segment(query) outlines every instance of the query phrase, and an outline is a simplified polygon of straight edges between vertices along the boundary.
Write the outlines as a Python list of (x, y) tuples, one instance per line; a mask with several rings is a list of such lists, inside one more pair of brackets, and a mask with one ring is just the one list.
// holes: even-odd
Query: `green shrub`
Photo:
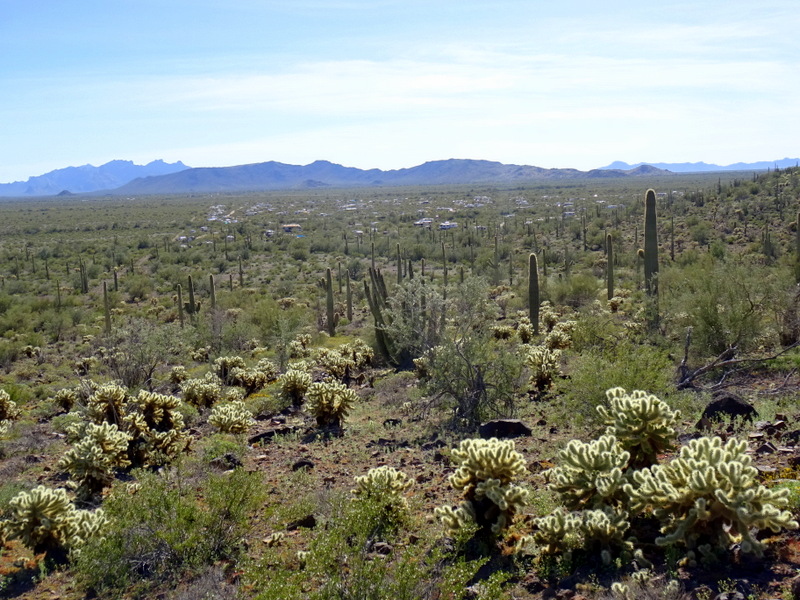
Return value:
[(609, 401), (606, 395), (606, 390), (617, 387), (628, 389), (646, 389), (660, 397), (665, 396), (675, 388), (672, 380), (674, 368), (666, 353), (652, 346), (638, 345), (624, 341), (604, 351), (591, 350), (574, 357), (568, 364), (567, 372), (568, 378), (557, 383), (558, 404), (554, 408), (562, 418), (579, 424), (584, 423), (599, 424), (600, 417), (594, 408), (599, 405), (609, 407)]
[(78, 577), (84, 586), (108, 597), (120, 597), (123, 591), (131, 588), (137, 593), (144, 595), (153, 587), (170, 582), (174, 586), (181, 578), (223, 559), (234, 560), (241, 554), (240, 541), (249, 526), (248, 519), (259, 501), (260, 480), (258, 475), (238, 469), (230, 473), (210, 476), (203, 483), (200, 490), (202, 501), (196, 497), (195, 485), (187, 485), (180, 472), (157, 474), (137, 472), (138, 480), (133, 493), (125, 486), (119, 485), (105, 502), (105, 511), (111, 522), (104, 538), (95, 538), (86, 544), (78, 559), (76, 566)]

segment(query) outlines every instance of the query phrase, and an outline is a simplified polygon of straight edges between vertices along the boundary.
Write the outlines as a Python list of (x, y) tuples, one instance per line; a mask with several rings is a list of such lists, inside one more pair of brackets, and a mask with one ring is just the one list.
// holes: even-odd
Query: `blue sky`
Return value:
[(0, 182), (20, 180), (68, 165), (99, 164), (115, 159), (183, 161), (190, 166), (223, 166), (267, 161), (306, 164), (320, 158), (358, 168), (401, 168), (445, 158), (473, 158), (546, 167), (596, 168), (614, 160), (664, 162), (704, 161), (722, 164), (800, 156), (800, 11), (795, 2), (762, 0), (628, 2), (501, 0), (224, 0), (0, 0)]

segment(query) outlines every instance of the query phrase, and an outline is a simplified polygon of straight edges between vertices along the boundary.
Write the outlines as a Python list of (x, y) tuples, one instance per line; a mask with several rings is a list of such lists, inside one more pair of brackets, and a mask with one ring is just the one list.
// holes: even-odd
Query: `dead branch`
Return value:
[[(682, 390), (696, 387), (694, 383), (697, 378), (711, 371), (718, 369), (727, 369), (739, 365), (746, 365), (751, 366), (761, 364), (775, 359), (795, 348), (800, 346), (800, 341), (796, 342), (777, 353), (767, 357), (734, 359), (737, 348), (733, 346), (727, 349), (721, 354), (709, 363), (695, 370), (690, 372), (686, 365), (691, 333), (691, 328), (687, 333), (687, 338), (684, 357), (679, 367), (679, 379), (677, 385), (677, 389)], [(712, 389), (721, 387), (725, 377), (724, 375), (722, 378)]]

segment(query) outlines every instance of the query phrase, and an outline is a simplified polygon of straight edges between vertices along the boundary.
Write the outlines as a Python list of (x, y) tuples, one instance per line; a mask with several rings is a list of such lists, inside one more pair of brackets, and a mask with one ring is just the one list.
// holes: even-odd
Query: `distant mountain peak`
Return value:
[(139, 177), (161, 176), (190, 168), (180, 161), (173, 163), (167, 163), (160, 158), (145, 165), (135, 165), (133, 161), (116, 159), (108, 162), (98, 167), (88, 164), (77, 167), (69, 167), (58, 169), (42, 175), (29, 177), (27, 181), (0, 184), (0, 196), (40, 196), (57, 195), (64, 192), (77, 193), (84, 193), (117, 188)]

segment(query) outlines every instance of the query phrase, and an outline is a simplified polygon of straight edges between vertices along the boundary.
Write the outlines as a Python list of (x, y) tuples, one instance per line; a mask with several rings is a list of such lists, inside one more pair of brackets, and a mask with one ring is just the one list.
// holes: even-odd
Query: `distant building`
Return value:
[(282, 228), (284, 232), (289, 233), (293, 233), (298, 232), (302, 230), (302, 226), (299, 224), (293, 223), (289, 223), (291, 224), (286, 224), (282, 225)]

